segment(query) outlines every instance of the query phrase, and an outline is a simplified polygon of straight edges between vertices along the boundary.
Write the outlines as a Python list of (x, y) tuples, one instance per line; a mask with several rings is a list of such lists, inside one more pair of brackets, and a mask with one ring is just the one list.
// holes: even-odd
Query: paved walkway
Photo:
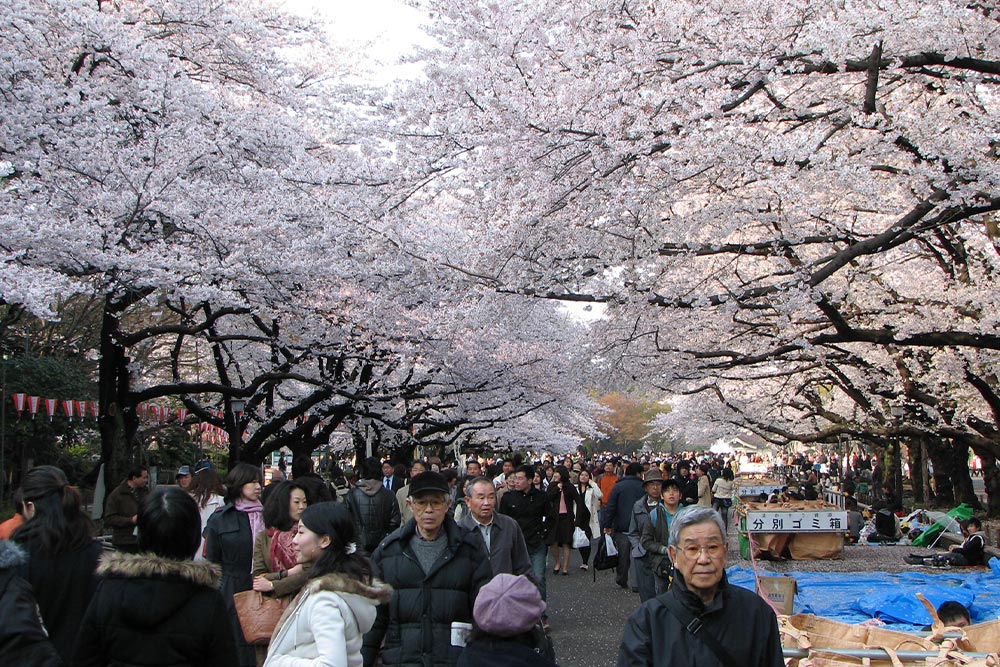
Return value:
[(550, 568), (547, 574), (547, 583), (551, 637), (555, 647), (557, 661), (561, 667), (614, 667), (626, 618), (639, 606), (639, 594), (621, 589), (615, 582), (615, 570), (596, 572), (596, 582), (592, 581), (594, 572), (584, 572), (578, 569), (581, 562), (578, 550), (573, 550), (570, 575), (553, 575)]
[[(574, 549), (571, 558), (571, 575), (552, 575), (550, 562), (547, 579), (550, 626), (557, 661), (561, 667), (614, 667), (624, 625), (628, 617), (640, 604), (639, 595), (616, 586), (614, 569), (596, 573), (596, 583), (593, 571), (585, 572), (578, 569), (581, 562), (579, 551)], [(737, 536), (734, 525), (730, 525), (729, 538), (729, 565), (744, 564), (739, 555)]]

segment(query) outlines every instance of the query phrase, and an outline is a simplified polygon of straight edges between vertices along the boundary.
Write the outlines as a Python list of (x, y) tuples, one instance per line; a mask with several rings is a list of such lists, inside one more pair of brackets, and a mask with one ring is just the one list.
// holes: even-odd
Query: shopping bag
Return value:
[(573, 535), (572, 544), (573, 548), (582, 548), (590, 545), (590, 541), (583, 529), (579, 527), (575, 527)]
[(594, 570), (605, 570), (617, 567), (618, 559), (618, 551), (609, 535), (603, 535), (603, 539), (598, 539), (597, 548), (594, 559), (593, 566)]

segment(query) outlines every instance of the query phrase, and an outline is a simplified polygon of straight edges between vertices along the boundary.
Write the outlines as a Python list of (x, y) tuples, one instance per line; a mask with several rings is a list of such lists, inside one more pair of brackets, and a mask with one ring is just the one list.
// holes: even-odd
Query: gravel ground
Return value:
[[(909, 545), (902, 546), (874, 544), (866, 546), (850, 545), (844, 547), (842, 559), (801, 561), (788, 560), (782, 561), (758, 561), (758, 569), (762, 571), (780, 573), (795, 571), (822, 572), (868, 572), (879, 571), (893, 573), (909, 571), (926, 571), (926, 567), (907, 564), (904, 559), (911, 553), (930, 553), (930, 550)], [(738, 551), (730, 553), (730, 564), (744, 564), (749, 566), (749, 562), (741, 559)], [(935, 550), (942, 554), (944, 550)]]
[[(583, 572), (577, 569), (581, 561), (577, 550), (573, 550), (571, 574), (566, 576), (547, 574), (550, 624), (558, 662), (563, 667), (611, 667), (615, 665), (618, 646), (626, 619), (639, 605), (638, 594), (620, 588), (614, 583), (614, 570), (597, 572), (596, 583), (592, 578), (593, 572)], [(896, 572), (923, 570), (927, 568), (906, 564), (903, 558), (912, 552), (926, 553), (930, 550), (906, 546), (873, 545), (865, 546), (849, 545), (844, 547), (842, 559), (815, 561), (758, 561), (759, 571), (779, 573), (794, 571), (829, 572), (869, 572), (873, 571)], [(751, 563), (740, 558), (736, 534), (731, 527), (729, 566), (749, 567)]]

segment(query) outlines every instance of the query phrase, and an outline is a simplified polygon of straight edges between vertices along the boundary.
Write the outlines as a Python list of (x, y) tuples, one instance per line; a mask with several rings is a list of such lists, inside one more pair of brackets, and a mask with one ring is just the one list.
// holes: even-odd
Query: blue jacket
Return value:
[(612, 490), (608, 501), (602, 514), (601, 523), (601, 529), (611, 528), (613, 532), (624, 533), (628, 531), (632, 515), (632, 510), (636, 502), (645, 495), (642, 480), (638, 477), (624, 477), (615, 484)]

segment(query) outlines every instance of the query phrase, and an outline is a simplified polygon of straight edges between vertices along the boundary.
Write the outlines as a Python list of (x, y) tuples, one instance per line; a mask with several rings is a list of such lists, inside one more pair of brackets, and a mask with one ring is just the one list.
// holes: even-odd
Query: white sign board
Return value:
[(847, 530), (847, 512), (834, 510), (770, 511), (751, 510), (747, 512), (746, 521), (747, 532), (770, 533), (831, 532), (843, 532)]
[(744, 485), (742, 484), (738, 486), (738, 495), (741, 497), (751, 496), (756, 497), (763, 493), (768, 496), (776, 489), (780, 491), (782, 484), (760, 485)]

